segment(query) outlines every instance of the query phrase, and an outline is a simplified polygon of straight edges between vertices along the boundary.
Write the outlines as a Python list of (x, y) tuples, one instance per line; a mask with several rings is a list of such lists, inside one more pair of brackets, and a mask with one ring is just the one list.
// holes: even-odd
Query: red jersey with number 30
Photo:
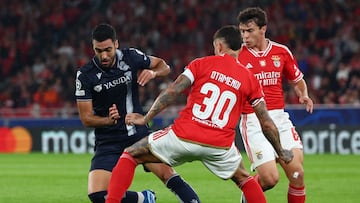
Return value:
[(210, 56), (196, 59), (190, 63), (182, 74), (188, 77), (191, 81), (192, 85), (185, 108), (181, 111), (179, 116), (174, 122), (172, 128), (178, 137), (184, 140), (208, 146), (224, 148), (229, 148), (234, 141), (235, 135), (235, 127), (240, 117), (245, 101), (249, 101), (250, 104), (255, 105), (263, 99), (263, 93), (259, 83), (250, 71), (243, 67), (233, 56), (226, 55), (220, 56)]
[[(288, 80), (292, 82), (297, 82), (303, 78), (303, 73), (299, 70), (298, 65), (295, 59), (289, 49), (285, 46), (275, 42), (268, 40), (268, 45), (265, 51), (260, 52), (247, 48), (244, 44), (238, 58), (241, 63), (249, 70), (253, 73), (260, 83), (262, 85), (268, 110), (279, 109), (284, 109), (285, 106), (282, 85), (282, 78), (284, 77)], [(243, 113), (250, 113), (254, 112), (253, 108), (248, 103), (244, 109)]]

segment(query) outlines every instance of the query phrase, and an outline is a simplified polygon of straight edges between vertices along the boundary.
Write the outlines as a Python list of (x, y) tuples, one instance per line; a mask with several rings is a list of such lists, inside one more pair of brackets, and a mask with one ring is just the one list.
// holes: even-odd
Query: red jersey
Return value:
[(179, 117), (175, 120), (172, 128), (178, 137), (184, 140), (208, 146), (224, 148), (229, 148), (234, 141), (235, 135), (235, 127), (240, 117), (245, 101), (249, 101), (250, 104), (255, 105), (263, 99), (263, 93), (259, 83), (250, 71), (244, 68), (234, 57), (227, 55), (221, 56), (210, 56), (196, 59), (190, 63), (182, 74), (188, 77), (192, 81), (192, 86), (187, 99), (187, 103), (184, 109), (179, 113)]
[[(299, 70), (297, 62), (290, 51), (287, 47), (278, 43), (268, 40), (268, 45), (265, 51), (258, 52), (243, 45), (240, 53), (238, 58), (241, 63), (254, 74), (257, 79), (259, 80), (261, 85), (262, 85), (268, 110), (277, 109), (284, 109), (285, 106), (282, 85), (282, 79), (283, 77), (292, 82), (297, 82), (303, 78), (303, 73)], [(255, 112), (248, 103), (244, 108), (243, 113), (250, 113)]]

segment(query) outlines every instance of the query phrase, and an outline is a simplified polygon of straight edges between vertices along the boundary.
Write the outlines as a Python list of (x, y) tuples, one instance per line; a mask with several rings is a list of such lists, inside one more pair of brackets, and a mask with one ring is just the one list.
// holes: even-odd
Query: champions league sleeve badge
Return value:
[(80, 89), (83, 87), (82, 86), (82, 84), (80, 80), (78, 79), (76, 79), (76, 87), (75, 96), (85, 96), (85, 91)]

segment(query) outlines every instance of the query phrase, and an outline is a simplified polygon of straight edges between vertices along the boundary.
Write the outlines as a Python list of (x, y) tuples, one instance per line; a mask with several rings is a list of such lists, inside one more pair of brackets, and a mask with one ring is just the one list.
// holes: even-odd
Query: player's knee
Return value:
[(98, 191), (100, 192), (96, 192), (88, 194), (88, 196), (92, 203), (105, 203), (105, 198), (107, 194), (107, 191)]
[(262, 187), (264, 191), (268, 190), (272, 188), (278, 183), (279, 179), (279, 175), (277, 174), (268, 174), (270, 175), (260, 177), (260, 182)]
[(303, 186), (304, 182), (304, 170), (297, 170), (293, 172), (291, 177), (290, 180), (291, 185), (298, 186)]

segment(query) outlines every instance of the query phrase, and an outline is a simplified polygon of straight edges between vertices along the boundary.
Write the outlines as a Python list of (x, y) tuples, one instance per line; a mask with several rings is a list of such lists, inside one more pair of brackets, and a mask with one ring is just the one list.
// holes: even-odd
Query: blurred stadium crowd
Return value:
[[(58, 109), (57, 114), (76, 114), (76, 112), (67, 112), (68, 109), (75, 109), (74, 88), (75, 73), (79, 66), (87, 62), (93, 55), (91, 47), (91, 30), (96, 24), (104, 22), (111, 23), (117, 30), (120, 47), (136, 47), (148, 54), (164, 58), (172, 67), (171, 77), (153, 81), (140, 90), (142, 104), (147, 107), (162, 89), (181, 72), (186, 64), (196, 57), (212, 54), (212, 35), (220, 26), (228, 24), (237, 24), (236, 19), (238, 12), (248, 6), (260, 6), (268, 12), (268, 38), (288, 46), (297, 58), (300, 67), (309, 86), (310, 95), (316, 104), (336, 105), (341, 104), (360, 105), (360, 1), (344, 0), (327, 1), (323, 0), (259, 0), (255, 1), (211, 0), (119, 0), (115, 1), (83, 0), (44, 1), (40, 0), (0, 0), (0, 72), (1, 76), (0, 87), (0, 117), (12, 116), (15, 111), (17, 116), (47, 116), (35, 114), (41, 109)], [(297, 104), (298, 100), (289, 86), (285, 83), (286, 93), (286, 103)], [(48, 116), (54, 116), (54, 111), (50, 111)], [(179, 100), (180, 104), (185, 100)]]

